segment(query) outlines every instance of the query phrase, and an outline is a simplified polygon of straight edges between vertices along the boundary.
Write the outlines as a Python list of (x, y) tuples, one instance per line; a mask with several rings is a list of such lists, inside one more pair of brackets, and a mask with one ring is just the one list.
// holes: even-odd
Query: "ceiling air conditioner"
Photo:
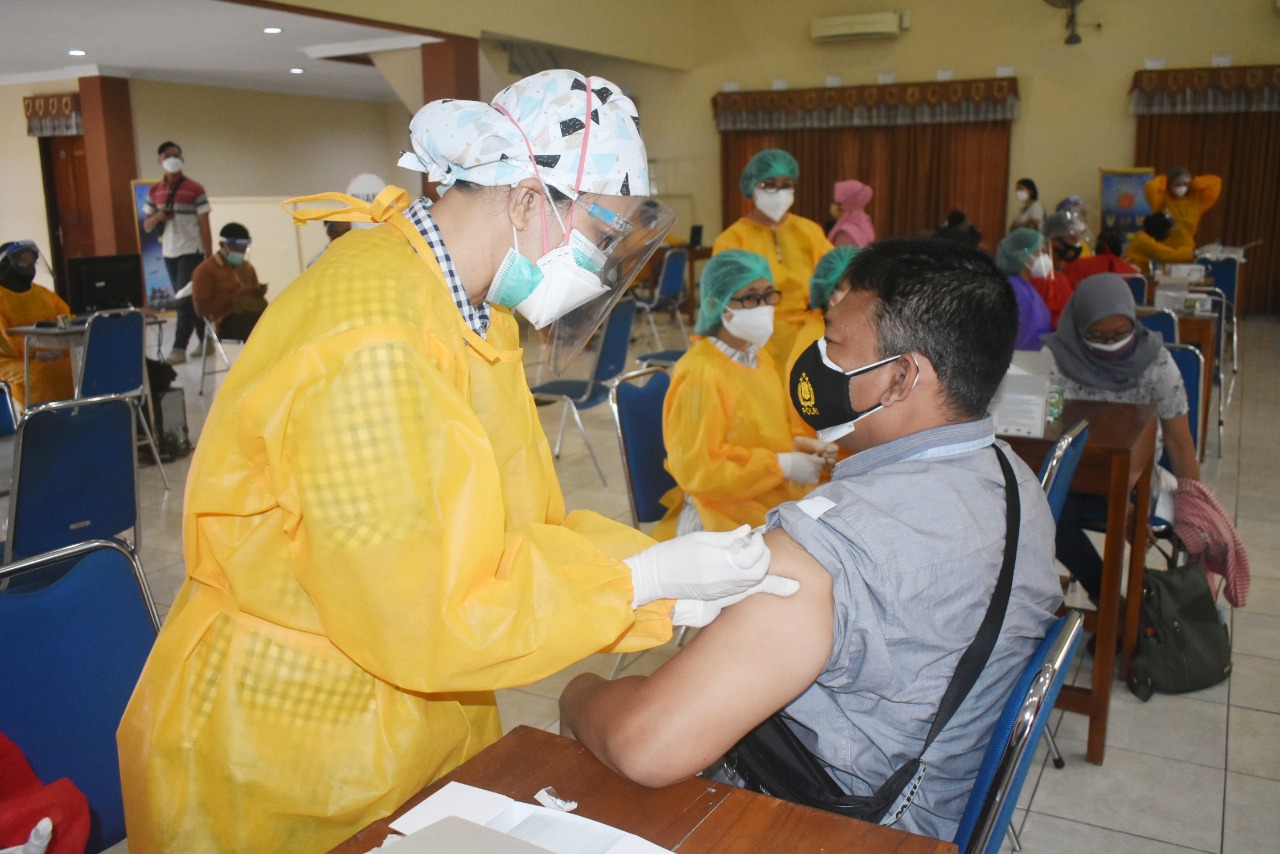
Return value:
[(894, 38), (901, 33), (901, 19), (899, 13), (894, 11), (817, 18), (811, 19), (810, 26), (811, 39), (816, 42), (830, 42), (853, 39)]

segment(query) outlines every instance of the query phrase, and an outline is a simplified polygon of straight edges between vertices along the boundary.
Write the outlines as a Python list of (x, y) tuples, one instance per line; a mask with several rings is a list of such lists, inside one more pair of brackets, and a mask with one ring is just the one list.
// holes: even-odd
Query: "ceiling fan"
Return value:
[(1080, 44), (1082, 39), (1077, 30), (1077, 19), (1076, 8), (1081, 0), (1044, 0), (1047, 4), (1056, 8), (1069, 10), (1067, 22), (1067, 26), (1069, 33), (1064, 42), (1067, 45), (1073, 45)]

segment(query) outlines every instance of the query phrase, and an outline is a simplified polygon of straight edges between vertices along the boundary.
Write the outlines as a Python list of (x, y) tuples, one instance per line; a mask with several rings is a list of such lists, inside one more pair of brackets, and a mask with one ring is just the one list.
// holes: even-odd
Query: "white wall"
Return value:
[[(26, 96), (76, 91), (78, 87), (74, 81), (0, 86), (0, 186), (4, 190), (0, 201), (0, 243), (21, 239), (35, 240), (47, 258), (50, 245), (46, 214), (38, 141), (27, 136), (22, 100)], [(52, 284), (46, 273), (42, 273), (39, 281)]]

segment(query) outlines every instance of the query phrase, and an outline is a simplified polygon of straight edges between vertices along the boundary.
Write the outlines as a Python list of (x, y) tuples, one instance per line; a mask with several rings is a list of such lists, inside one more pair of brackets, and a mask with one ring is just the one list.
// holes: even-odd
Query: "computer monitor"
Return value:
[(702, 224), (696, 224), (691, 226), (689, 241), (689, 248), (700, 248), (702, 244), (703, 228)]
[(136, 254), (124, 255), (72, 258), (67, 260), (68, 284), (68, 304), (75, 315), (84, 315), (103, 310), (132, 307), (142, 308), (145, 304), (141, 256)]

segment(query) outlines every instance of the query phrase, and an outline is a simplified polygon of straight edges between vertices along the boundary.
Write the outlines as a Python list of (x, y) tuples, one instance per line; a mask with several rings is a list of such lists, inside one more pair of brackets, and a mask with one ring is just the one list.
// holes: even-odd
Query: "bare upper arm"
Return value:
[(700, 631), (684, 650), (637, 686), (633, 679), (627, 703), (617, 719), (608, 722), (606, 735), (617, 767), (648, 785), (663, 785), (697, 773), (725, 752), (745, 733), (807, 689), (825, 667), (833, 644), (832, 576), (780, 528), (765, 536), (772, 553), (771, 573), (800, 580), (800, 590), (791, 597), (756, 594), (725, 610), (713, 623)]

